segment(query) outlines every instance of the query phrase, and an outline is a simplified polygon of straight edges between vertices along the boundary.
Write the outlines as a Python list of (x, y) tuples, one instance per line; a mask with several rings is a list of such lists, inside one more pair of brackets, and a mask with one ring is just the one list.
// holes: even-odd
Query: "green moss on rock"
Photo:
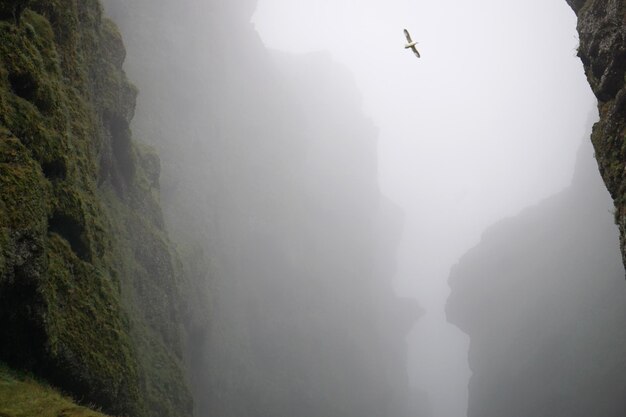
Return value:
[(33, 0), (17, 20), (3, 12), (16, 2), (0, 1), (0, 48), (0, 358), (15, 367), (30, 370), (71, 394), (110, 413), (131, 416), (182, 416), (191, 414), (191, 401), (182, 371), (179, 302), (180, 283), (174, 254), (164, 231), (158, 196), (158, 157), (148, 149), (138, 148), (132, 140), (129, 124), (134, 112), (137, 90), (127, 81), (122, 69), (125, 53), (120, 35), (112, 23), (102, 18), (101, 6), (97, 0)]

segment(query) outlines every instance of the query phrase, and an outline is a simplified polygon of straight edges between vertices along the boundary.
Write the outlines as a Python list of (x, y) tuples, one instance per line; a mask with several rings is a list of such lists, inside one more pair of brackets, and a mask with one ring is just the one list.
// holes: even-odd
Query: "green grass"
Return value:
[(105, 415), (85, 407), (80, 406), (56, 390), (28, 376), (20, 375), (9, 370), (4, 365), (0, 364), (0, 417), (106, 417)]

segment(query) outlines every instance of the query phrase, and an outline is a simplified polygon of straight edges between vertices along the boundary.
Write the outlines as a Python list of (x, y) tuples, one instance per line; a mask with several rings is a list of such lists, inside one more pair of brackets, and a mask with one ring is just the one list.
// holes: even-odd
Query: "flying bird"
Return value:
[(415, 46), (418, 42), (413, 41), (407, 29), (404, 29), (404, 33), (406, 38), (408, 42), (405, 46), (405, 49), (411, 49), (417, 57), (418, 58), (420, 58), (420, 54), (416, 48)]

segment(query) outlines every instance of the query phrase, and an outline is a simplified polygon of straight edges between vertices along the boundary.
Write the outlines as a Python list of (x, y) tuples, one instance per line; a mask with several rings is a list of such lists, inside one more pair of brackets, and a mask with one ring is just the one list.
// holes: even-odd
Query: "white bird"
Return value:
[(406, 38), (408, 42), (405, 46), (405, 49), (412, 49), (412, 50), (417, 57), (420, 58), (420, 54), (416, 48), (415, 46), (418, 42), (413, 41), (407, 29), (404, 29), (404, 33)]

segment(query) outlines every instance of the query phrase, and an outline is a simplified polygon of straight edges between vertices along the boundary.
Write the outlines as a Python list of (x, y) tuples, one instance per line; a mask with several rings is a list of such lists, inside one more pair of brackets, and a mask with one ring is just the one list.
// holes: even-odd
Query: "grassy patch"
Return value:
[(85, 407), (79, 406), (70, 399), (54, 389), (30, 377), (13, 372), (0, 363), (0, 416), (5, 417), (105, 417), (105, 415)]

